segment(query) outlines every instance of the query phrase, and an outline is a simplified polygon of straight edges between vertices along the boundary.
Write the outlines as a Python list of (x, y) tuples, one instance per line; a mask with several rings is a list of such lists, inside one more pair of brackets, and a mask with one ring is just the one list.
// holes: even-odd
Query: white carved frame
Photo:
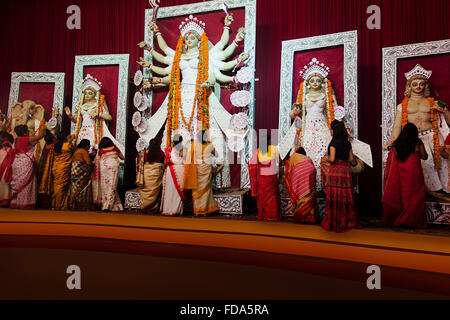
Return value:
[(54, 83), (54, 91), (53, 106), (57, 106), (61, 115), (64, 107), (64, 99), (65, 73), (50, 73), (28, 72), (12, 72), (11, 77), (11, 83), (9, 99), (8, 110), (8, 117), (11, 113), (11, 108), (19, 101), (20, 91), (20, 84), (25, 82), (32, 83)]
[[(397, 63), (399, 59), (432, 55), (450, 53), (450, 39), (421, 43), (383, 48), (382, 52), (383, 56), (382, 71), (382, 147), (391, 140), (391, 133), (394, 122), (397, 104), (397, 81), (398, 77), (397, 70)], [(382, 180), (384, 180), (384, 171), (388, 154), (388, 152), (384, 150), (382, 152), (383, 165), (382, 172)]]
[(296, 52), (343, 45), (344, 49), (344, 66), (343, 70), (344, 88), (344, 107), (346, 111), (346, 120), (351, 129), (355, 138), (358, 138), (358, 92), (357, 69), (358, 57), (357, 30), (326, 35), (283, 41), (282, 44), (280, 87), (279, 124), (279, 142), (287, 133), (291, 125), (291, 120), (289, 114), (291, 110), (293, 89), (294, 63), (294, 56)]
[[(227, 0), (226, 3), (230, 9), (245, 8), (245, 25), (246, 35), (244, 41), (244, 51), (249, 52), (253, 47), (252, 58), (248, 63), (248, 67), (255, 70), (256, 34), (256, 4), (257, 0)], [(158, 15), (158, 19), (168, 18), (182, 16), (189, 14), (197, 14), (213, 12), (222, 10), (223, 0), (208, 1), (190, 4), (159, 8)], [(253, 99), (249, 106), (249, 112), (248, 116), (249, 120), (249, 133), (246, 139), (246, 145), (243, 151), (244, 156), (241, 156), (242, 161), (241, 172), (241, 188), (250, 188), (250, 180), (247, 163), (250, 159), (253, 142), (254, 114), (254, 90), (255, 84), (253, 78), (250, 91)], [(153, 13), (153, 9), (146, 9), (145, 14), (145, 41), (153, 47), (153, 42), (154, 36), (148, 25), (152, 21)], [(145, 50), (145, 60), (152, 61), (152, 57), (150, 53)], [(145, 79), (149, 77), (149, 71), (145, 69), (144, 74)]]
[[(129, 54), (114, 54), (110, 55), (90, 55), (76, 56), (75, 60), (73, 88), (72, 114), (76, 114), (81, 94), (81, 87), (84, 77), (84, 66), (96, 66), (119, 65), (117, 107), (117, 112), (114, 118), (113, 114), (113, 121), (116, 120), (116, 132), (115, 137), (117, 141), (123, 145), (126, 151), (126, 137), (128, 92), (129, 70)], [(75, 124), (72, 123), (71, 130), (72, 134), (75, 130)]]

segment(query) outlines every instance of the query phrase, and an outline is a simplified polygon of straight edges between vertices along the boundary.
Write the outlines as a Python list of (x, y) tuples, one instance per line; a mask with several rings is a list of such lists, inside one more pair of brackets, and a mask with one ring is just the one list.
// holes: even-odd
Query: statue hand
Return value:
[(149, 81), (145, 81), (143, 84), (143, 89), (146, 90), (151, 90), (153, 86), (151, 82)]
[(159, 31), (159, 29), (156, 23), (154, 22), (153, 22), (149, 24), (149, 26), (152, 32), (153, 31), (155, 33)]
[(245, 29), (242, 27), (240, 28), (239, 29), (235, 39), (236, 42), (240, 42), (240, 41), (244, 40), (245, 36)]
[(138, 46), (142, 49), (144, 49), (150, 51), (152, 50), (152, 48), (147, 42), (143, 41), (142, 41), (138, 43)]
[(162, 78), (158, 77), (153, 77), (152, 80), (152, 84), (161, 84), (162, 82)]
[(244, 52), (240, 54), (237, 60), (238, 62), (238, 64), (243, 62), (247, 60), (249, 58), (249, 54)]
[(203, 88), (211, 87), (212, 85), (210, 81), (208, 80), (206, 81), (202, 84), (201, 85), (202, 89)]
[(90, 114), (90, 118), (93, 119), (97, 118), (98, 117), (98, 113), (96, 110)]
[(231, 25), (231, 24), (234, 20), (233, 16), (232, 15), (231, 13), (229, 16), (228, 14), (225, 18), (224, 22), (225, 26), (227, 26)]
[(383, 146), (383, 150), (388, 150), (392, 147), (393, 143), (393, 141), (391, 141), (387, 143)]
[(70, 116), (71, 115), (71, 111), (69, 107), (66, 106), (64, 109), (65, 112), (67, 116)]
[(144, 58), (140, 57), (139, 60), (141, 61), (136, 61), (137, 64), (143, 67), (147, 67), (151, 66), (151, 63), (145, 60)]
[(436, 110), (436, 111), (441, 113), (445, 113), (446, 109), (447, 108), (441, 108), (436, 101), (431, 108), (432, 110)]

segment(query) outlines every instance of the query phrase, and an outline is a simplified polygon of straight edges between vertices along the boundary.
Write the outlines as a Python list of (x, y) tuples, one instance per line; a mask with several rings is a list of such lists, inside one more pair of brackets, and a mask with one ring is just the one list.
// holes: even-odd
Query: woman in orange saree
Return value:
[(49, 153), (39, 189), (39, 193), (47, 194), (51, 194), (51, 210), (66, 210), (68, 207), (70, 180), (71, 165), (74, 148), (72, 144), (73, 137), (72, 135), (58, 134), (58, 140), (54, 147)]
[(316, 177), (316, 170), (314, 164), (311, 159), (307, 157), (304, 149), (301, 147), (285, 162), (286, 178), (286, 184), (290, 193), (290, 197), (293, 207), (293, 221), (301, 223), (315, 223), (316, 219), (315, 215), (317, 211)]
[(187, 155), (183, 183), (183, 189), (192, 190), (193, 210), (195, 215), (206, 215), (219, 210), (219, 209), (213, 197), (212, 187), (213, 169), (211, 157), (212, 154), (217, 154), (212, 144), (207, 140), (207, 136), (203, 130), (201, 143), (194, 141), (191, 144), (190, 150)]

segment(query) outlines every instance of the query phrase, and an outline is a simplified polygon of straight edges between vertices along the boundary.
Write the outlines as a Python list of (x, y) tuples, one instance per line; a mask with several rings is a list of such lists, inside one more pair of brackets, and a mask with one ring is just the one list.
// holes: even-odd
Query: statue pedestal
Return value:
[(249, 196), (249, 189), (224, 189), (220, 191), (214, 190), (213, 196), (219, 208), (219, 213), (223, 214), (232, 215), (243, 215), (246, 208), (244, 204), (245, 204), (245, 198)]
[(130, 210), (136, 210), (141, 208), (141, 204), (140, 193), (138, 188), (127, 191), (125, 194), (125, 201), (124, 208)]
[(427, 219), (428, 223), (433, 224), (445, 224), (450, 225), (450, 202), (435, 202), (427, 201), (426, 204), (426, 211)]

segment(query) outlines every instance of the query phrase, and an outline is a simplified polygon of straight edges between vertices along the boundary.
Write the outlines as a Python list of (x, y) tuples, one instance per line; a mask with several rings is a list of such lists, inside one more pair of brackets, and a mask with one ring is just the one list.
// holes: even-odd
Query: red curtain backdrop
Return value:
[[(32, 100), (36, 103), (42, 105), (45, 109), (45, 117), (47, 120), (51, 117), (54, 98), (54, 91), (55, 87), (54, 83), (32, 83), (24, 82), (20, 84), (19, 101), (27, 100)], [(1, 110), (4, 112), (7, 110)]]
[[(380, 216), (381, 178), (381, 76), (382, 48), (393, 46), (446, 39), (450, 38), (449, 18), (450, 6), (448, 0), (394, 0), (390, 1), (372, 0), (282, 0), (257, 0), (257, 13), (256, 76), (259, 80), (256, 84), (256, 111), (255, 120), (256, 128), (277, 128), (279, 95), (281, 47), (281, 41), (358, 29), (359, 138), (371, 144), (374, 157), (374, 168), (365, 171), (360, 180), (361, 215)], [(3, 112), (7, 111), (11, 72), (66, 72), (66, 104), (70, 105), (72, 88), (74, 60), (75, 55), (131, 53), (131, 75), (137, 68), (134, 62), (143, 54), (136, 44), (144, 38), (144, 9), (148, 7), (148, 0), (44, 0), (40, 1), (24, 0), (1, 2), (2, 27), (0, 31), (2, 43), (0, 74), (0, 104)], [(381, 30), (369, 30), (365, 24), (369, 15), (365, 12), (370, 5), (380, 5), (382, 15)], [(70, 30), (66, 28), (67, 7), (74, 4), (81, 8), (81, 30)], [(163, 7), (202, 1), (174, 0), (162, 0)], [(137, 135), (128, 129), (129, 149), (133, 149)], [(130, 163), (133, 154), (129, 151)], [(133, 180), (131, 171), (128, 177)]]

